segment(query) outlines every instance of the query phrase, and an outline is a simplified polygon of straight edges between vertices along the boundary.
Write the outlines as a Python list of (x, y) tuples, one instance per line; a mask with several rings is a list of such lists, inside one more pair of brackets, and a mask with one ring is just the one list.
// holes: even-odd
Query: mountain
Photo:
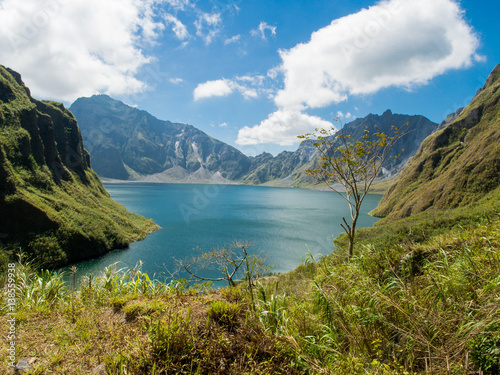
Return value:
[(316, 159), (316, 148), (310, 144), (303, 142), (295, 152), (286, 151), (282, 152), (275, 157), (268, 153), (264, 153), (251, 159), (252, 163), (249, 171), (244, 177), (240, 179), (240, 183), (257, 185), (262, 184), (270, 184), (276, 186), (311, 186), (315, 184), (314, 178), (306, 175), (305, 171), (312, 166), (312, 162)]
[[(388, 159), (394, 159), (394, 156), (400, 155), (393, 163), (388, 165), (385, 170), (386, 178), (395, 175), (410, 157), (414, 155), (423, 139), (436, 130), (439, 125), (420, 115), (412, 116), (408, 115), (394, 114), (389, 109), (380, 116), (373, 114), (355, 120), (343, 126), (344, 133), (350, 135), (353, 142), (359, 139), (363, 136), (366, 129), (374, 133), (376, 125), (378, 131), (393, 134), (393, 125), (408, 133), (397, 141), (391, 151)], [(243, 178), (241, 182), (250, 183), (270, 183), (274, 185), (291, 186), (312, 186), (316, 182), (304, 172), (318, 162), (318, 155), (314, 146), (304, 141), (296, 152), (284, 152), (271, 159), (268, 154), (256, 168), (252, 163), (251, 173)]]
[(70, 110), (76, 117), (80, 126), (85, 144), (91, 155), (96, 173), (102, 177), (124, 180), (142, 179), (166, 182), (229, 182), (239, 179), (249, 170), (251, 163), (249, 158), (236, 149), (211, 137), (192, 126), (158, 119), (147, 112), (126, 105), (105, 95), (97, 95), (89, 98), (80, 98), (71, 105)]
[(498, 64), (487, 80), (484, 86), (469, 105), (463, 109), (457, 118), (442, 129), (425, 139), (415, 155), (406, 166), (395, 183), (384, 196), (373, 214), (390, 219), (403, 218), (426, 210), (437, 210), (469, 205), (499, 189), (500, 178), (500, 66)]
[(388, 172), (398, 171), (400, 167), (406, 163), (410, 157), (414, 155), (418, 149), (422, 141), (436, 130), (439, 125), (420, 115), (413, 115), (393, 114), (391, 110), (387, 110), (381, 115), (370, 114), (363, 118), (357, 119), (345, 125), (343, 129), (345, 133), (351, 135), (351, 139), (354, 141), (362, 137), (366, 128), (372, 132), (384, 132), (389, 135), (394, 133), (393, 127), (397, 127), (406, 133), (404, 136), (395, 143), (389, 155), (389, 159), (398, 156), (393, 163), (387, 166)]
[(131, 213), (110, 198), (91, 166), (88, 152), (84, 149), (81, 134), (75, 118), (62, 104), (49, 101), (39, 101), (31, 97), (29, 89), (25, 86), (19, 74), (0, 65), (0, 264), (5, 263), (12, 254), (19, 249), (37, 259), (38, 265), (44, 267), (53, 267), (95, 256), (116, 248), (126, 247), (130, 242), (143, 238), (157, 227), (152, 221)]
[[(285, 151), (274, 157), (270, 154), (264, 153), (255, 157), (248, 157), (229, 145), (212, 138), (203, 132), (190, 125), (160, 120), (146, 112), (129, 106), (106, 95), (98, 95), (88, 98), (80, 98), (71, 105), (70, 110), (78, 120), (85, 144), (92, 158), (94, 170), (102, 177), (123, 180), (136, 180), (156, 182), (192, 182), (262, 184), (299, 187), (314, 186), (316, 182), (305, 173), (318, 159), (315, 147), (304, 141), (295, 152)], [(395, 163), (388, 168), (387, 173), (394, 172), (415, 153), (421, 141), (436, 129), (438, 125), (421, 116), (400, 115), (387, 111), (381, 116), (371, 114), (345, 125), (343, 129), (355, 139), (361, 137), (367, 127), (373, 130), (376, 124), (380, 131), (391, 132), (393, 126), (410, 125), (405, 129), (412, 135), (403, 138), (394, 146), (393, 155), (402, 153)]]

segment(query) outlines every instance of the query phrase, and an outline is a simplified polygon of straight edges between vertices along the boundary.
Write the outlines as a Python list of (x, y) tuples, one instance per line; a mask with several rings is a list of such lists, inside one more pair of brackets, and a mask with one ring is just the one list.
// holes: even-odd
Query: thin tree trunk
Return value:
[(354, 246), (356, 231), (357, 220), (359, 216), (359, 206), (357, 206), (356, 209), (355, 215), (353, 219), (351, 229), (350, 227), (349, 240), (349, 262), (352, 258), (354, 253)]

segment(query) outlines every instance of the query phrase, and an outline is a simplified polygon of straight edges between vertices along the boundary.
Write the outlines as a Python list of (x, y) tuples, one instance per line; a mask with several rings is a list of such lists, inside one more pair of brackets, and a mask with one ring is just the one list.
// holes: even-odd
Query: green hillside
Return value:
[(126, 247), (129, 243), (143, 238), (157, 227), (152, 221), (128, 212), (125, 208), (112, 200), (91, 168), (89, 155), (84, 148), (79, 128), (73, 115), (61, 104), (33, 99), (28, 89), (23, 83), (19, 74), (0, 65), (0, 254), (3, 265), (14, 251), (21, 250), (35, 258), (41, 267), (54, 267), (99, 255), (113, 249)]
[(473, 100), (470, 105), (465, 108), (457, 119), (443, 129), (429, 136), (422, 144), (416, 154), (406, 166), (396, 182), (384, 196), (376, 210), (371, 214), (389, 219), (403, 218), (429, 209), (433, 211), (469, 205), (499, 189), (500, 181), (500, 64), (493, 71), (482, 89)]

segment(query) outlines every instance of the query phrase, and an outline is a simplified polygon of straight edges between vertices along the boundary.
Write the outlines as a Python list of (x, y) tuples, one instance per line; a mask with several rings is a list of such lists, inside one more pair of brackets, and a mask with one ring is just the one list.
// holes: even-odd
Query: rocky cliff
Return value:
[(124, 207), (111, 200), (97, 176), (91, 168), (89, 153), (84, 148), (80, 131), (73, 115), (61, 104), (48, 101), (39, 101), (31, 97), (29, 89), (24, 85), (19, 74), (0, 65), (0, 261), (5, 262), (13, 253), (21, 250), (36, 259), (38, 266), (53, 267), (95, 256), (115, 248), (125, 247), (131, 242), (142, 238), (157, 227), (152, 221), (128, 212)]

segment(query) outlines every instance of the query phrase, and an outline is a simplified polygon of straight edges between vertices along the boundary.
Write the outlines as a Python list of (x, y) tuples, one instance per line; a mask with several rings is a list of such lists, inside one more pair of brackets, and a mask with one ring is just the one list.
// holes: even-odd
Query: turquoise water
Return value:
[[(216, 247), (221, 247), (233, 241), (247, 241), (252, 243), (251, 252), (260, 253), (267, 258), (267, 263), (274, 265), (273, 272), (285, 272), (293, 269), (300, 264), (309, 251), (315, 256), (330, 253), (333, 249), (333, 239), (343, 231), (340, 225), (343, 216), (349, 217), (348, 207), (345, 201), (335, 193), (303, 189), (226, 185), (163, 184), (133, 183), (116, 184), (108, 183), (104, 185), (113, 199), (121, 203), (131, 211), (155, 220), (162, 228), (142, 241), (131, 244), (128, 249), (111, 252), (102, 257), (77, 264), (79, 277), (89, 273), (95, 273), (116, 262), (120, 262), (119, 267), (135, 266), (138, 261), (143, 261), (143, 271), (161, 280), (176, 268), (174, 259), (182, 260), (194, 253), (197, 247), (206, 250)], [(371, 226), (378, 220), (366, 214), (377, 206), (381, 195), (368, 195), (364, 201), (358, 227)]]

